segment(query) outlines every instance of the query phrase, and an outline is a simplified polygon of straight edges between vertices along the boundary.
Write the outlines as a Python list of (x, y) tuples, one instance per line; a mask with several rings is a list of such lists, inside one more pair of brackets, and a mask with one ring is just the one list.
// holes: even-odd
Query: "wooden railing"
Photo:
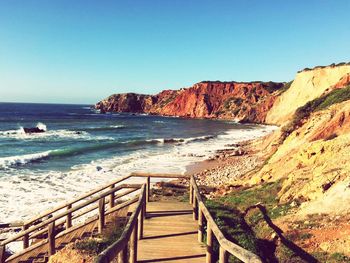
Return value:
[[(229, 254), (233, 255), (244, 262), (262, 262), (259, 257), (225, 238), (225, 237), (217, 225), (202, 200), (195, 178), (184, 175), (164, 174), (133, 173), (89, 192), (71, 201), (45, 212), (38, 216), (24, 223), (22, 231), (0, 243), (0, 263), (9, 262), (43, 245), (48, 244), (47, 252), (49, 256), (55, 254), (56, 250), (56, 239), (77, 229), (98, 220), (98, 231), (101, 233), (105, 225), (105, 217), (121, 209), (136, 203), (132, 213), (120, 238), (97, 256), (96, 263), (107, 263), (118, 257), (118, 262), (125, 263), (129, 262), (133, 263), (137, 262), (137, 244), (138, 240), (143, 238), (143, 226), (147, 204), (150, 200), (151, 190), (151, 178), (180, 179), (190, 179), (190, 196), (189, 201), (193, 207), (193, 218), (198, 221), (198, 241), (202, 243), (205, 229), (204, 224), (207, 223), (206, 231), (207, 233), (206, 243), (207, 247), (206, 258), (207, 263), (213, 262), (213, 249), (214, 235), (219, 244), (219, 263), (227, 263)], [(23, 241), (23, 250), (5, 259), (5, 246), (16, 241)], [(141, 177), (146, 178), (146, 184), (128, 184), (116, 185), (132, 177)], [(97, 215), (90, 217), (83, 223), (79, 222), (74, 226), (72, 222), (82, 216), (92, 212), (97, 209)], [(117, 204), (116, 201), (121, 198), (137, 191), (140, 190), (139, 195), (121, 203)], [(122, 193), (115, 194), (122, 189), (125, 189)], [(34, 240), (38, 241), (30, 244), (29, 240)], [(44, 239), (38, 239), (44, 235)], [(61, 232), (57, 233), (59, 227)]]
[[(101, 233), (106, 224), (106, 217), (138, 201), (138, 197), (133, 197), (120, 202), (121, 198), (131, 194), (141, 189), (142, 184), (126, 184), (116, 185), (132, 176), (128, 175), (89, 192), (69, 202), (65, 203), (43, 213), (36, 217), (24, 222), (22, 231), (0, 242), (0, 263), (15, 261), (25, 254), (40, 248), (47, 244), (46, 252), (48, 252), (48, 256), (55, 254), (58, 244), (56, 243), (58, 239), (80, 228), (97, 221), (98, 228), (98, 232)], [(23, 249), (5, 259), (6, 246), (19, 241), (23, 242)], [(85, 221), (81, 219), (85, 214), (87, 218)]]
[(193, 207), (193, 216), (194, 220), (198, 220), (198, 241), (203, 242), (204, 231), (205, 227), (204, 224), (207, 223), (206, 232), (207, 235), (206, 240), (207, 249), (206, 256), (206, 263), (210, 263), (214, 262), (213, 255), (213, 249), (214, 235), (219, 245), (219, 263), (227, 263), (229, 254), (234, 256), (244, 262), (261, 263), (262, 261), (258, 256), (247, 250), (228, 240), (224, 235), (215, 222), (207, 208), (202, 200), (195, 178), (192, 175), (190, 178), (190, 196), (189, 200)]

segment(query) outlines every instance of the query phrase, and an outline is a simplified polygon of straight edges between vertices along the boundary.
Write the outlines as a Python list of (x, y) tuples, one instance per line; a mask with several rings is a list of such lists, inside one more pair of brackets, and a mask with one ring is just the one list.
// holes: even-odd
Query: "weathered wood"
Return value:
[[(112, 208), (114, 207), (115, 201), (115, 194), (113, 191), (110, 195), (109, 200), (109, 207)], [(110, 187), (112, 190), (115, 186), (115, 184), (112, 184)]]
[(197, 222), (192, 220), (191, 205), (187, 202), (167, 201), (151, 202), (148, 205), (148, 219), (145, 220), (144, 231), (144, 238), (138, 242), (138, 262), (172, 262), (201, 263), (205, 262), (205, 245), (197, 242)]
[(120, 262), (121, 263), (127, 263), (127, 251), (126, 249), (122, 249), (119, 254), (118, 257), (118, 263)]
[(193, 189), (192, 178), (190, 183), (189, 190), (189, 203), (192, 204), (193, 202)]
[[(71, 226), (72, 228), (72, 213), (68, 213), (66, 217), (66, 229), (70, 228)], [(70, 203), (67, 207), (67, 211), (68, 210), (72, 208), (72, 206)]]
[(149, 202), (150, 200), (151, 188), (150, 190), (151, 186), (150, 181), (150, 177), (148, 176), (146, 180), (146, 202)]
[(189, 179), (189, 177), (188, 175), (178, 174), (167, 174), (149, 173), (138, 172), (134, 172), (130, 174), (130, 176), (135, 177), (145, 177), (162, 178), (180, 178)]
[(5, 246), (0, 246), (0, 263), (5, 263), (6, 257), (5, 259), (6, 254), (5, 256), (6, 249), (5, 251)]
[[(29, 245), (29, 234), (27, 234), (23, 236), (23, 249), (26, 249)], [(22, 226), (22, 230), (25, 231), (28, 227), (29, 226), (25, 224)]]
[(198, 209), (198, 215), (199, 213), (198, 222), (198, 242), (202, 243), (201, 242), (203, 241), (203, 237), (204, 221), (204, 217), (202, 212), (201, 209)]
[[(138, 234), (138, 238), (139, 240), (143, 238), (143, 233), (144, 223), (144, 219), (143, 212), (142, 212), (141, 212), (138, 217), (138, 232), (137, 230)], [(141, 210), (143, 211), (143, 209)]]
[(219, 252), (219, 263), (227, 263), (228, 259), (228, 254), (226, 250), (221, 246), (220, 245)]
[(198, 220), (198, 208), (199, 210), (198, 205), (198, 200), (196, 196), (194, 196), (193, 205), (193, 218), (194, 220)]
[(213, 233), (211, 229), (209, 222), (207, 225), (207, 240), (206, 245), (207, 243), (206, 256), (206, 263), (212, 263), (213, 261)]
[(134, 227), (132, 234), (130, 238), (130, 244), (129, 261), (131, 263), (136, 263), (137, 261), (137, 247), (138, 233), (137, 235), (138, 229), (138, 220), (136, 220), (136, 225)]
[(98, 207), (99, 215), (98, 228), (98, 232), (101, 234), (104, 228), (105, 224), (105, 198), (101, 198), (99, 201), (99, 209)]
[(53, 222), (49, 225), (48, 230), (48, 255), (51, 256), (55, 254), (56, 253), (55, 238), (55, 222)]

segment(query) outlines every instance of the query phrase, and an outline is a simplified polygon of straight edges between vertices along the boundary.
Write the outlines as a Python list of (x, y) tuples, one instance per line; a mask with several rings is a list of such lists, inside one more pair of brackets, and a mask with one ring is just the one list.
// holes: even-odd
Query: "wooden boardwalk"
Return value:
[(198, 230), (198, 223), (193, 218), (192, 207), (189, 203), (174, 201), (163, 201), (159, 202), (149, 202), (147, 205), (147, 212), (146, 219), (144, 222), (144, 237), (138, 243), (138, 253), (137, 262), (147, 263), (148, 262), (177, 262), (200, 263), (205, 262), (205, 253), (206, 249), (205, 245), (198, 242), (197, 232)]

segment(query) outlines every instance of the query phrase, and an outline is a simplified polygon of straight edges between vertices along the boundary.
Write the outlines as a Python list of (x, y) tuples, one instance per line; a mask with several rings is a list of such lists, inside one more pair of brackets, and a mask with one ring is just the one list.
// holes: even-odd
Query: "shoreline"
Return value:
[(236, 179), (241, 179), (245, 175), (261, 166), (264, 162), (266, 158), (264, 158), (258, 154), (252, 144), (263, 137), (241, 141), (233, 145), (228, 145), (228, 147), (234, 146), (234, 148), (226, 148), (221, 150), (217, 150), (214, 157), (186, 166), (186, 174), (195, 176), (199, 184), (208, 187), (212, 187), (218, 189), (224, 187), (228, 187), (233, 184)]

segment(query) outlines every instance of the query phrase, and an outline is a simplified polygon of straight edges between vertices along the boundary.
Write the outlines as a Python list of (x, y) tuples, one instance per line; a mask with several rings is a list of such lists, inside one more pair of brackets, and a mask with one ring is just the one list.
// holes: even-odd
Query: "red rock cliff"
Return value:
[(102, 111), (144, 113), (169, 116), (175, 116), (195, 118), (213, 118), (236, 119), (241, 121), (263, 123), (265, 119), (267, 112), (272, 106), (277, 95), (276, 91), (284, 85), (283, 83), (265, 82), (233, 82), (205, 81), (196, 84), (189, 88), (178, 90), (165, 90), (156, 95), (143, 95), (131, 93), (113, 95), (97, 103), (94, 107)]

